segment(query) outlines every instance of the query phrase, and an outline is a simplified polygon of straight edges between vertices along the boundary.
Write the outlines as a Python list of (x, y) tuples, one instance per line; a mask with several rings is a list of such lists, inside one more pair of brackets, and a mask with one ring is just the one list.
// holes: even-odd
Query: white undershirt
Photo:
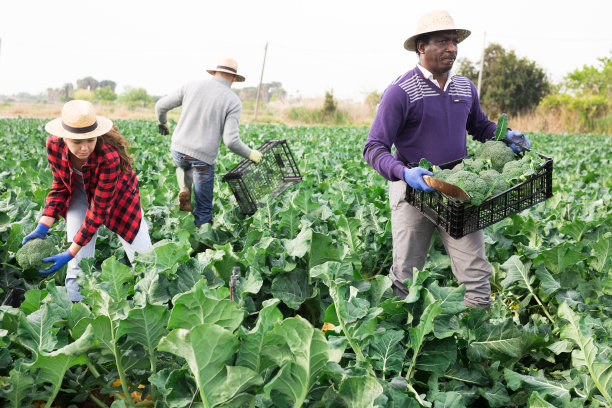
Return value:
[[(437, 80), (435, 79), (433, 74), (421, 65), (417, 63), (418, 68), (421, 70), (425, 78), (430, 80), (432, 82), (438, 87), (440, 88), (440, 86)], [(448, 73), (448, 75), (447, 80), (444, 86), (443, 90), (446, 91), (453, 78), (456, 75), (451, 69)]]

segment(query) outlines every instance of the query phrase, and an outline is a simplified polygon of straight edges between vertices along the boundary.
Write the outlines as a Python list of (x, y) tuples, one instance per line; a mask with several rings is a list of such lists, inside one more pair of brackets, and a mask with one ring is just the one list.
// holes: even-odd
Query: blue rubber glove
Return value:
[(517, 144), (522, 145), (527, 148), (530, 148), (530, 142), (528, 138), (521, 132), (516, 130), (508, 130), (507, 134), (505, 138), (509, 141), (513, 143), (509, 145), (509, 146), (513, 151), (515, 153), (519, 153), (523, 151), (521, 147), (514, 143), (519, 143)]
[(35, 238), (45, 239), (47, 234), (49, 230), (48, 226), (42, 223), (39, 223), (35, 230), (23, 238), (22, 242), (22, 246), (23, 245), (28, 241)]
[(420, 190), (427, 192), (432, 192), (436, 190), (427, 185), (423, 179), (423, 175), (427, 175), (432, 176), (431, 172), (421, 167), (409, 168), (405, 167), (403, 173), (404, 181), (410, 186), (415, 189)]
[(75, 257), (67, 250), (63, 253), (54, 256), (43, 258), (43, 262), (54, 262), (54, 265), (50, 268), (46, 270), (39, 270), (39, 273), (44, 274), (49, 274), (55, 272), (59, 270), (71, 260)]

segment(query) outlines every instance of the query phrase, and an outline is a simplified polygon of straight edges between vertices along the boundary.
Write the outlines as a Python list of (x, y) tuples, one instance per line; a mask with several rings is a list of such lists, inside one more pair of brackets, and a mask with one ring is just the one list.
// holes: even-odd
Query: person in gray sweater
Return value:
[[(172, 135), (171, 144), (171, 154), (177, 166), (176, 172), (179, 188), (179, 204), (182, 211), (193, 211), (196, 226), (212, 222), (213, 212), (214, 167), (221, 141), (233, 152), (258, 164), (262, 158), (261, 152), (250, 148), (241, 141), (239, 134), (239, 124), (242, 107), (240, 99), (230, 88), (234, 82), (243, 82), (246, 78), (238, 73), (236, 60), (224, 58), (215, 67), (206, 71), (214, 76), (209, 79), (190, 82), (184, 85), (173, 93), (159, 99), (155, 106), (155, 114), (159, 123), (158, 130), (163, 135), (168, 135), (170, 131), (167, 120), (167, 111), (182, 105), (182, 111), (177, 125)], [(194, 208), (191, 204), (191, 191), (193, 185)]]

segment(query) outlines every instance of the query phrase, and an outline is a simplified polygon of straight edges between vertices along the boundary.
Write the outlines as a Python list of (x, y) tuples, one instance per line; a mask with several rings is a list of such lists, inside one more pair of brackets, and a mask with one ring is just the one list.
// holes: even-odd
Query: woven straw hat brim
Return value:
[(230, 70), (220, 69), (208, 69), (210, 70), (206, 70), (209, 74), (214, 75), (214, 72), (224, 72), (233, 75), (237, 76), (236, 77), (235, 81), (238, 82), (243, 82), (245, 81), (245, 77), (234, 72), (228, 71)]
[(452, 28), (443, 28), (429, 31), (425, 31), (414, 35), (408, 38), (404, 43), (404, 48), (409, 51), (416, 51), (416, 45), (415, 41), (420, 35), (432, 33), (441, 31), (456, 30), (458, 37), (458, 44), (464, 40), (471, 34), (471, 30)]
[(58, 137), (73, 139), (87, 139), (100, 136), (105, 134), (112, 129), (113, 123), (110, 119), (102, 116), (96, 116), (97, 127), (92, 131), (85, 133), (73, 133), (63, 127), (62, 122), (62, 118), (58, 118), (48, 122), (45, 126), (45, 130), (49, 133)]

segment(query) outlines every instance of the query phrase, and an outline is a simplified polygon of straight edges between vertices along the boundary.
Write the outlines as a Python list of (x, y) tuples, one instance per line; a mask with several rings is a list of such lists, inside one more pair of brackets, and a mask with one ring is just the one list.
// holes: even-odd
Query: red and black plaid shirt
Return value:
[[(103, 224), (110, 230), (116, 233), (129, 243), (133, 241), (139, 230), (142, 217), (137, 177), (130, 167), (129, 173), (122, 173), (120, 169), (120, 158), (115, 149), (108, 145), (104, 145), (100, 152), (93, 152), (82, 167), (83, 178), (87, 199), (89, 203), (84, 222), (72, 241), (84, 247), (88, 243), (99, 228)], [(57, 220), (61, 216), (65, 217), (74, 190), (73, 181), (74, 172), (69, 157), (69, 150), (62, 138), (51, 135), (46, 141), (47, 153), (53, 176), (52, 188), (47, 197), (43, 215), (52, 217)]]

